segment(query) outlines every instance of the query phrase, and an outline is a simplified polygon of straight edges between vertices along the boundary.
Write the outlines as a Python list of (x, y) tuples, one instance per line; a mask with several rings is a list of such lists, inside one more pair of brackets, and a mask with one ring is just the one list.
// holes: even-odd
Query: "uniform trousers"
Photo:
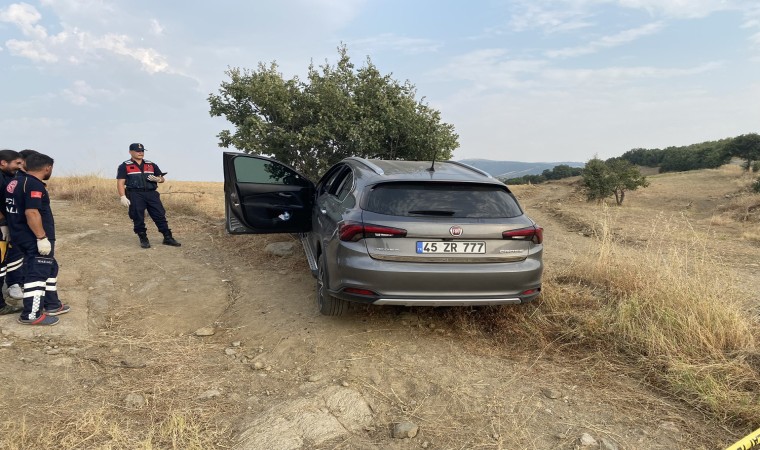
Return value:
[(149, 190), (145, 191), (139, 190), (126, 190), (126, 196), (130, 201), (129, 212), (129, 216), (133, 221), (134, 225), (133, 229), (136, 234), (146, 233), (145, 216), (145, 210), (147, 209), (149, 215), (156, 225), (159, 232), (165, 235), (171, 233), (165, 214), (165, 210), (161, 202), (159, 192), (155, 190)]
[(23, 309), (20, 319), (27, 320), (33, 320), (39, 317), (46, 310), (55, 310), (61, 307), (61, 302), (58, 297), (57, 288), (58, 264), (54, 256), (55, 241), (51, 240), (51, 253), (44, 256), (39, 254), (36, 242), (19, 242), (18, 246), (23, 255)]

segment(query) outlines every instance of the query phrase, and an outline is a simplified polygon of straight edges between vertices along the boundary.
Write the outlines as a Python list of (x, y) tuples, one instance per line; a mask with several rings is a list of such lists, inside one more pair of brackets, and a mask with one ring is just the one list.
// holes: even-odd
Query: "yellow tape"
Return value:
[(727, 450), (748, 450), (754, 448), (760, 449), (760, 428), (757, 429), (736, 443), (726, 449)]
[(4, 261), (7, 249), (7, 241), (4, 241), (0, 240), (0, 263)]

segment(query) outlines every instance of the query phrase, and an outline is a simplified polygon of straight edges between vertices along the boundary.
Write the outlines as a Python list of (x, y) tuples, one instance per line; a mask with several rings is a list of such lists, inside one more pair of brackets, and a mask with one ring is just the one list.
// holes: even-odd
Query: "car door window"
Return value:
[(310, 182), (297, 173), (282, 165), (275, 162), (262, 159), (246, 157), (238, 157), (233, 161), (238, 184), (240, 183), (274, 184), (275, 185), (308, 186)]
[(353, 186), (353, 174), (350, 169), (346, 171), (346, 175), (336, 190), (337, 191), (336, 195), (338, 200), (342, 202), (346, 197), (350, 191)]
[(327, 189), (328, 194), (336, 196), (339, 190), (342, 186), (346, 178), (350, 175), (351, 171), (348, 167), (344, 167), (341, 171), (337, 173), (335, 177), (331, 180)]

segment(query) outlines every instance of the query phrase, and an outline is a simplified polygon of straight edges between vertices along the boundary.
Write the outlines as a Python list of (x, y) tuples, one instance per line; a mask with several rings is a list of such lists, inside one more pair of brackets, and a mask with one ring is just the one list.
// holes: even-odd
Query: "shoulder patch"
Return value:
[(9, 193), (13, 193), (18, 183), (18, 180), (14, 179), (7, 184), (6, 191)]
[(40, 199), (43, 197), (43, 193), (40, 191), (31, 191), (30, 193), (30, 197), (32, 198), (36, 198)]

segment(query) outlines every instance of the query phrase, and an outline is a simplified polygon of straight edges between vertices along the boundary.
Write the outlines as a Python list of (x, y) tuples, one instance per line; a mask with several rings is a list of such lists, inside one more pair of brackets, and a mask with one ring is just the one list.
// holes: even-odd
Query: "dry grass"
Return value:
[[(0, 448), (11, 450), (47, 448), (72, 449), (198, 449), (219, 448), (220, 443), (231, 441), (232, 424), (220, 422), (219, 417), (232, 417), (233, 404), (220, 397), (200, 401), (199, 394), (216, 387), (217, 380), (207, 374), (219, 369), (219, 361), (208, 360), (209, 347), (199, 339), (176, 339), (154, 336), (133, 337), (108, 332), (89, 343), (88, 348), (72, 357), (72, 369), (62, 368), (53, 386), (66, 386), (61, 390), (40, 389), (24, 396), (24, 403), (0, 415)], [(140, 394), (145, 400), (143, 405), (127, 405), (124, 398), (129, 394)], [(132, 361), (134, 366), (125, 365), (124, 360)]]
[[(169, 216), (185, 216), (217, 220), (224, 216), (223, 183), (219, 182), (200, 182), (168, 181), (159, 185), (162, 201)], [(112, 210), (119, 207), (116, 180), (103, 178), (96, 175), (85, 175), (50, 179), (48, 188), (53, 199), (70, 201), (88, 205), (92, 207), (104, 210)]]
[(650, 383), (672, 396), (690, 403), (721, 423), (752, 424), (760, 422), (760, 353), (757, 346), (757, 321), (739, 305), (743, 294), (736, 288), (741, 282), (724, 261), (720, 261), (709, 247), (715, 241), (710, 235), (692, 228), (687, 219), (657, 215), (651, 222), (647, 231), (640, 219), (634, 228), (627, 214), (612, 214), (607, 207), (586, 206), (595, 210), (597, 219), (589, 250), (578, 255), (568, 264), (548, 267), (543, 293), (537, 304), (521, 308), (497, 308), (489, 314), (457, 319), (494, 335), (502, 342), (538, 341), (539, 346), (563, 352), (572, 348), (584, 355), (598, 351), (606, 358), (623, 361), (638, 369)]

